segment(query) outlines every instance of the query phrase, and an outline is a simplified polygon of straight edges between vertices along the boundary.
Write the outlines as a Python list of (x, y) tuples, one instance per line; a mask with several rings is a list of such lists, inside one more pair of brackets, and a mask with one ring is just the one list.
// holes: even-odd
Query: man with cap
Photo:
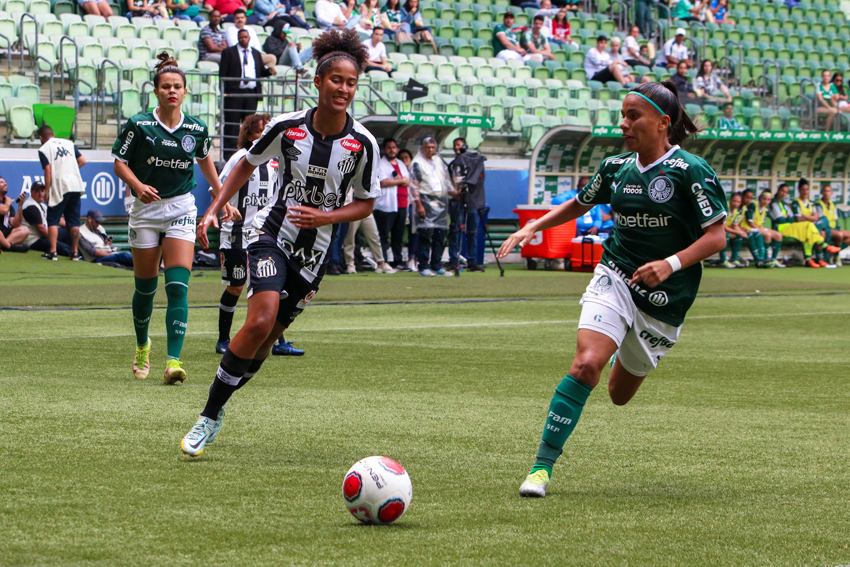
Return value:
[(520, 46), (517, 33), (512, 29), (515, 21), (515, 17), (513, 13), (509, 11), (504, 14), (503, 23), (495, 26), (493, 39), (492, 41), (496, 57), (505, 61), (514, 60), (519, 60), (526, 61), (531, 60), (542, 61), (542, 55), (529, 54), (526, 49)]
[(80, 229), (79, 247), (85, 260), (90, 262), (119, 264), (125, 266), (133, 266), (132, 255), (128, 252), (119, 252), (112, 244), (112, 237), (108, 236), (102, 225), (104, 218), (98, 209), (92, 209), (87, 212), (86, 221)]
[(718, 120), (717, 127), (722, 130), (743, 130), (747, 129), (734, 117), (734, 106), (732, 102), (726, 102), (723, 106), (723, 115)]
[(680, 61), (685, 61), (691, 69), (694, 63), (690, 60), (690, 53), (684, 42), (688, 32), (683, 28), (676, 28), (675, 37), (665, 42), (658, 55), (656, 62), (657, 66), (666, 68), (675, 69)]
[(622, 61), (614, 61), (610, 52), (606, 51), (608, 40), (607, 36), (600, 34), (597, 38), (597, 44), (595, 48), (591, 48), (585, 55), (584, 68), (588, 79), (603, 82), (616, 81), (620, 83), (624, 86), (633, 79), (628, 73), (628, 65)]

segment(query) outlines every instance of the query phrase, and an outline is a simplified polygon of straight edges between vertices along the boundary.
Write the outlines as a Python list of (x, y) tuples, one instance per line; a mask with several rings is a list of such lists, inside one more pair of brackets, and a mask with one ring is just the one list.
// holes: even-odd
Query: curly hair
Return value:
[(176, 73), (180, 75), (183, 80), (184, 87), (186, 84), (186, 78), (184, 72), (179, 68), (176, 60), (167, 51), (163, 51), (158, 54), (156, 58), (159, 62), (155, 68), (155, 75), (153, 81), (155, 88), (159, 88), (160, 76), (165, 73)]
[(250, 135), (256, 132), (259, 125), (270, 122), (271, 118), (270, 114), (266, 113), (262, 114), (251, 114), (244, 119), (240, 128), (237, 145), (238, 149), (249, 148), (252, 143), (249, 139)]
[(338, 30), (333, 29), (324, 32), (314, 40), (312, 45), (314, 58), (317, 62), (316, 75), (323, 77), (332, 66), (325, 64), (341, 58), (349, 59), (356, 67), (358, 74), (362, 72), (368, 62), (368, 52), (357, 32), (352, 29)]

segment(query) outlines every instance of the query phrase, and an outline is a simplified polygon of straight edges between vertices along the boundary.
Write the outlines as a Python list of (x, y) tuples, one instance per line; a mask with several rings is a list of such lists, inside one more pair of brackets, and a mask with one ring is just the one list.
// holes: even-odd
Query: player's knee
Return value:
[(578, 354), (573, 362), (570, 370), (570, 374), (579, 381), (592, 387), (594, 387), (598, 384), (602, 370), (606, 362), (591, 355), (583, 354)]
[(236, 296), (241, 296), (242, 291), (244, 286), (228, 286), (227, 285), (226, 290), (229, 294)]

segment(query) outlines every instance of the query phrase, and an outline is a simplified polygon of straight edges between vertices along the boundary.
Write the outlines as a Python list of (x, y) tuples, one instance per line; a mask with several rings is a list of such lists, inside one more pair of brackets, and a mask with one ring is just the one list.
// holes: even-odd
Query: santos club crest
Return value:
[(670, 200), (673, 195), (673, 183), (667, 176), (658, 176), (651, 181), (648, 188), (648, 194), (653, 201), (657, 203), (664, 203)]

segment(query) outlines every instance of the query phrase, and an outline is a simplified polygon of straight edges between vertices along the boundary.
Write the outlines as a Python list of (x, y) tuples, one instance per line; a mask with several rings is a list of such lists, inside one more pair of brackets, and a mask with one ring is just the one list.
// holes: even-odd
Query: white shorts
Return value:
[(626, 371), (636, 376), (645, 376), (656, 367), (661, 358), (667, 353), (678, 340), (681, 328), (667, 324), (647, 315), (635, 306), (628, 287), (621, 277), (603, 264), (598, 264), (594, 271), (594, 276), (581, 299), (582, 310), (578, 328), (593, 330), (609, 337), (618, 345), (617, 359)]
[(192, 193), (187, 194), (146, 204), (136, 199), (130, 211), (128, 227), (129, 231), (129, 242), (132, 248), (146, 249), (160, 246), (163, 238), (171, 238), (189, 241), (194, 243), (196, 239), (196, 226), (197, 210)]

